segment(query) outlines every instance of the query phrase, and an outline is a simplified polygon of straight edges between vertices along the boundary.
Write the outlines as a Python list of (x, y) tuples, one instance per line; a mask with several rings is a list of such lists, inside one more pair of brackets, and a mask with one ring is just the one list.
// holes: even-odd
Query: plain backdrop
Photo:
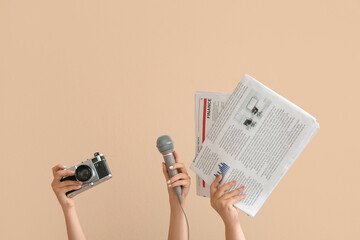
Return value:
[[(89, 158), (97, 151), (105, 154), (114, 178), (76, 197), (78, 213), (88, 240), (107, 239), (166, 239), (169, 219), (169, 210), (166, 187), (161, 168), (162, 158), (154, 145), (158, 135), (167, 134), (172, 136), (181, 161), (189, 167), (195, 155), (194, 112), (194, 94), (197, 90), (227, 92), (232, 92), (244, 74), (249, 74), (316, 117), (321, 126), (318, 132), (278, 185), (254, 219), (240, 211), (241, 224), (248, 239), (300, 240), (305, 239), (360, 239), (359, 169), (359, 122), (360, 4), (359, 0), (295, 1), (284, 0), (262, 1), (232, 0), (228, 1), (144, 0), (119, 1), (67, 0), (58, 1), (42, 0), (0, 0), (0, 145), (1, 153), (0, 238), (10, 240), (17, 239), (58, 240), (67, 238), (62, 212), (50, 186), (52, 179), (51, 167), (58, 163), (71, 166)], [(221, 219), (210, 206), (209, 200), (195, 195), (195, 173), (189, 170), (193, 181), (186, 209), (191, 226), (191, 239), (224, 239), (224, 229)]]

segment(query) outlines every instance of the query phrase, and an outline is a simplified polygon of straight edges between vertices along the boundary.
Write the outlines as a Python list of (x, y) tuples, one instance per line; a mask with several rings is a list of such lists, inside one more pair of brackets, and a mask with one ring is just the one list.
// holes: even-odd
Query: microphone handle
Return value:
[[(175, 160), (173, 153), (169, 153), (164, 155), (163, 154), (164, 159), (167, 169), (170, 178), (171, 178), (177, 174), (178, 174), (178, 170), (176, 169), (170, 170), (169, 167), (176, 163)], [(175, 186), (177, 187), (173, 187), (173, 189), (175, 192), (179, 200), (180, 204), (182, 204), (182, 200), (181, 196), (182, 192), (181, 186)]]

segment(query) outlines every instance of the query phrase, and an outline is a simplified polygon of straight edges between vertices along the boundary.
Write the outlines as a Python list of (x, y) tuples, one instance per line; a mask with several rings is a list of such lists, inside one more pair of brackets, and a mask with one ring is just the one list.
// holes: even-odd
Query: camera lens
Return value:
[(78, 167), (75, 172), (75, 176), (78, 181), (84, 182), (88, 180), (92, 177), (92, 171), (90, 167), (86, 165), (82, 165)]

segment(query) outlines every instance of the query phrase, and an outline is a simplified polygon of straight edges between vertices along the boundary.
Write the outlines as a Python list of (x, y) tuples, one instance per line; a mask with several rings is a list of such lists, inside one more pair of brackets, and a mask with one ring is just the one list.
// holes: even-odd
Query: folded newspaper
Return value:
[(198, 195), (210, 197), (210, 185), (219, 174), (223, 175), (221, 185), (236, 179), (238, 180), (238, 184), (228, 191), (230, 191), (245, 184), (247, 197), (234, 205), (250, 216), (254, 217), (286, 172), (320, 127), (315, 118), (305, 111), (273, 91), (248, 75), (245, 75), (232, 94), (207, 92), (197, 92), (195, 98), (195, 109), (196, 151), (197, 155), (190, 168), (197, 173), (196, 187)]

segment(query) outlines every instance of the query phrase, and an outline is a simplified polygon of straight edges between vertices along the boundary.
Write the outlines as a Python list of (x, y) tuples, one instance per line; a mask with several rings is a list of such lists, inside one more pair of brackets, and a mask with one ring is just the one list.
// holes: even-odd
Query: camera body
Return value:
[(65, 194), (69, 197), (73, 197), (82, 192), (111, 178), (112, 176), (105, 159), (104, 155), (97, 152), (94, 154), (94, 158), (84, 161), (79, 164), (67, 169), (75, 172), (75, 176), (68, 176), (64, 177), (59, 181), (64, 181), (68, 180), (75, 181), (79, 181), (83, 183), (80, 189), (69, 191)]

